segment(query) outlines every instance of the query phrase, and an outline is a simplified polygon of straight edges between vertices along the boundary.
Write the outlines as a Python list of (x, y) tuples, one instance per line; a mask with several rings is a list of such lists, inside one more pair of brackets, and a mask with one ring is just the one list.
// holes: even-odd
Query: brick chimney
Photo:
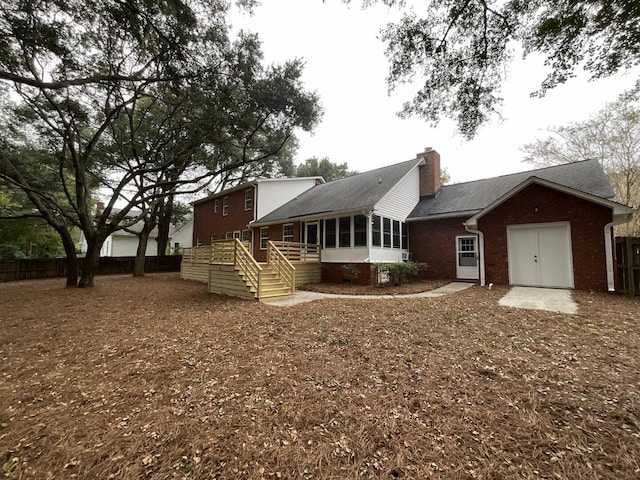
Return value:
[(416, 158), (423, 158), (427, 164), (419, 166), (419, 183), (420, 197), (432, 197), (436, 195), (441, 188), (440, 177), (440, 155), (435, 150), (428, 146), (422, 153), (418, 153)]

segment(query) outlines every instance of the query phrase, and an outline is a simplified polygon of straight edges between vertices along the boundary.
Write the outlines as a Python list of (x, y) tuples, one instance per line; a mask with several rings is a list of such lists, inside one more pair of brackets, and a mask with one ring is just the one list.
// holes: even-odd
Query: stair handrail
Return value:
[(257, 298), (261, 297), (262, 274), (263, 270), (262, 268), (239, 239), (235, 238), (234, 241), (234, 265), (238, 268), (240, 273), (245, 277), (247, 284), (251, 287), (255, 288)]
[(276, 271), (291, 294), (295, 293), (295, 268), (289, 260), (278, 248), (272, 241), (268, 241), (268, 248), (267, 263)]

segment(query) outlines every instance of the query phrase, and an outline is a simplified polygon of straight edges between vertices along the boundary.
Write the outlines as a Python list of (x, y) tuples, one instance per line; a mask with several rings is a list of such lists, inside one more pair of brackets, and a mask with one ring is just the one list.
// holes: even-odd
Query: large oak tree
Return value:
[(390, 6), (399, 5), (407, 10), (400, 21), (387, 25), (380, 36), (386, 44), (390, 64), (388, 82), (392, 89), (406, 82), (418, 83), (419, 87), (413, 99), (405, 103), (402, 115), (417, 114), (434, 123), (444, 116), (454, 118), (461, 133), (468, 138), (473, 137), (481, 125), (489, 120), (498, 109), (501, 101), (500, 90), (507, 75), (509, 63), (517, 52), (542, 55), (550, 71), (535, 94), (540, 95), (573, 77), (581, 69), (594, 78), (604, 77), (638, 65), (640, 61), (640, 2), (633, 0), (430, 0), (415, 2), (420, 8), (419, 14), (407, 7), (404, 0), (364, 0), (364, 5), (383, 3)]
[[(4, 119), (9, 119), (0, 151), (0, 178), (8, 185), (23, 190), (45, 220), (60, 234), (69, 263), (67, 286), (93, 286), (101, 245), (110, 234), (140, 219), (164, 197), (176, 194), (184, 185), (196, 184), (248, 163), (259, 162), (277, 152), (297, 127), (311, 129), (320, 116), (316, 95), (304, 91), (300, 82), (301, 66), (299, 61), (264, 69), (257, 37), (243, 34), (231, 39), (226, 21), (230, 1), (218, 0), (81, 0), (13, 0), (0, 5), (0, 86), (6, 92), (10, 87), (20, 97), (13, 111), (3, 104)], [(186, 154), (161, 156), (176, 130), (149, 151), (135, 150), (140, 145), (138, 119), (160, 118), (155, 110), (136, 116), (141, 104), (152, 98), (169, 106), (186, 103), (200, 122), (196, 130), (182, 129), (181, 135), (194, 137)], [(75, 249), (68, 231), (77, 224), (87, 240), (88, 250), (79, 279)], [(25, 146), (34, 146), (50, 155), (46, 162), (27, 162), (15, 153)], [(55, 177), (61, 197), (39, 187), (38, 170), (45, 170), (47, 177)], [(109, 192), (109, 201), (100, 216), (94, 217), (93, 199), (96, 189)], [(249, 0), (235, 2), (246, 9), (254, 3)], [(116, 209), (117, 201), (125, 204)]]

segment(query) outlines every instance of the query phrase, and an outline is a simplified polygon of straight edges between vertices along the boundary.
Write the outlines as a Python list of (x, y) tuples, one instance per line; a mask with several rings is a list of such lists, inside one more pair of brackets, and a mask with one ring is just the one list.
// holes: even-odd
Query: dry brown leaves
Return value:
[(581, 312), (576, 316), (499, 307), (496, 302), (507, 290), (474, 288), (438, 299), (386, 300), (325, 300), (284, 308), (207, 294), (205, 285), (180, 281), (177, 274), (158, 274), (140, 278), (100, 277), (92, 290), (64, 290), (62, 279), (0, 284), (0, 462), (8, 478), (239, 478), (254, 479), (417, 478), (489, 479), (524, 478), (569, 479), (591, 478), (628, 479), (640, 477), (640, 368), (638, 299), (574, 291)]

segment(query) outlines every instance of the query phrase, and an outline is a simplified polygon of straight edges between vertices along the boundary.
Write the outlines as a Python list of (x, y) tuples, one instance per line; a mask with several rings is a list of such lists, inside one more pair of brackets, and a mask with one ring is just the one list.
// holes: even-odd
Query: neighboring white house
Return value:
[(193, 247), (193, 216), (190, 216), (182, 225), (174, 229), (170, 232), (171, 244), (171, 254), (177, 254), (181, 253), (183, 248)]
[[(103, 244), (100, 254), (101, 257), (113, 257), (136, 256), (139, 240), (138, 236), (133, 233), (128, 232), (124, 230), (120, 230), (108, 236)], [(154, 229), (151, 233), (148, 241), (145, 256), (157, 256), (157, 229)], [(86, 253), (88, 246), (83, 233), (80, 239), (81, 253)], [(129, 230), (133, 232), (141, 230), (142, 222), (129, 227)], [(169, 240), (169, 245), (171, 245), (172, 239), (170, 233)]]
[[(117, 231), (110, 235), (104, 242), (100, 252), (100, 257), (113, 257), (136, 256), (139, 240), (136, 233), (141, 231), (143, 224), (141, 221), (123, 230)], [(167, 245), (170, 247), (170, 254), (176, 254), (180, 252), (175, 252), (176, 243), (180, 249), (192, 246), (193, 224), (193, 215), (180, 227), (170, 226), (168, 241)], [(154, 229), (150, 234), (147, 245), (145, 256), (157, 256), (157, 229)], [(79, 242), (82, 253), (86, 253), (88, 248), (87, 242), (84, 234), (81, 234)], [(99, 215), (104, 209), (104, 202), (98, 202), (95, 214)], [(137, 213), (132, 212), (133, 216)]]

